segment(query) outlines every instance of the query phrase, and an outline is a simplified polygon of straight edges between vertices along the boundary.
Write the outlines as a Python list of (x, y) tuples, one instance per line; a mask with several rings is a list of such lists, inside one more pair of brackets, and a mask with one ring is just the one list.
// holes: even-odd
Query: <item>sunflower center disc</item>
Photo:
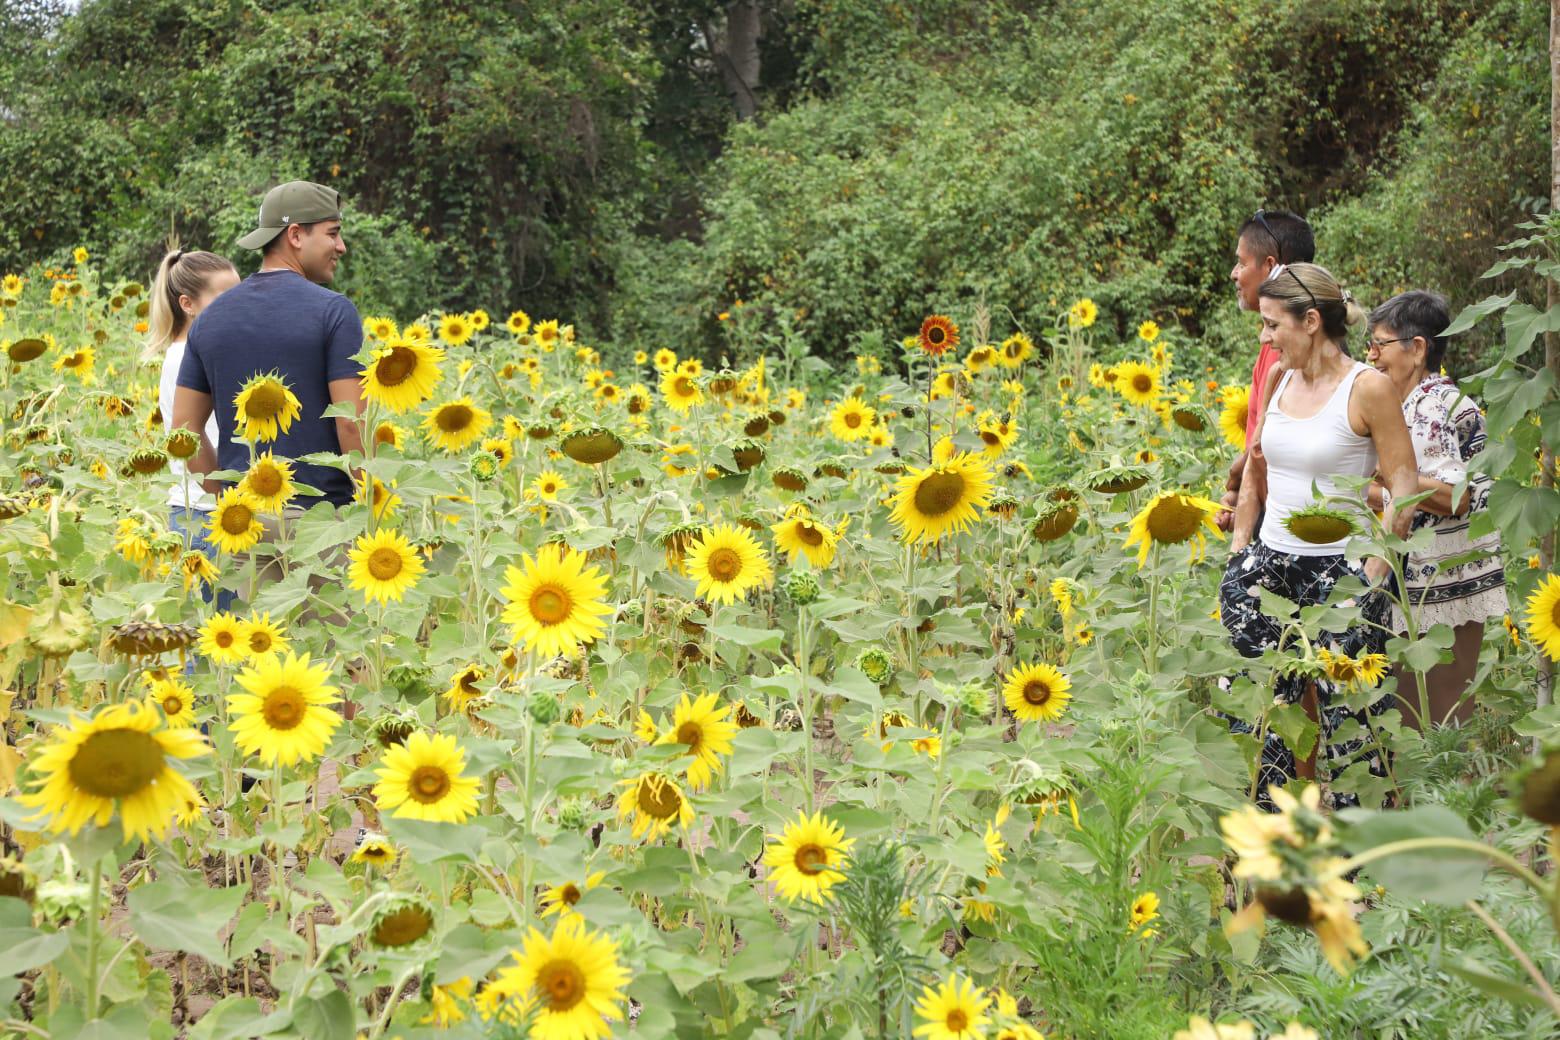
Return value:
[(1162, 543), (1178, 543), (1186, 541), (1196, 533), (1202, 520), (1202, 511), (1194, 506), (1183, 504), (1180, 499), (1168, 499), (1155, 507), (1148, 516), (1146, 526), (1154, 541)]
[(265, 630), (258, 630), (250, 634), (248, 641), (251, 653), (256, 654), (268, 652), (272, 646), (272, 638)]
[(982, 441), (989, 446), (995, 446), (1000, 444), (1001, 438), (995, 431), (982, 430), (980, 434)]
[(822, 545), (825, 539), (823, 535), (813, 523), (803, 522), (796, 527), (796, 534), (798, 539), (807, 545), (814, 547)]
[(1033, 680), (1025, 684), (1022, 692), (1023, 698), (1027, 703), (1037, 706), (1042, 706), (1048, 703), (1052, 696), (1050, 685), (1040, 680)]
[(474, 417), (472, 409), (465, 405), (447, 405), (439, 410), (436, 416), (436, 424), (444, 433), (458, 433), (463, 431), (471, 425)]
[(957, 472), (935, 472), (922, 480), (915, 491), (913, 499), (917, 512), (927, 516), (940, 516), (952, 510), (962, 501), (966, 485), (964, 476)]
[(702, 744), (702, 728), (695, 722), (684, 722), (676, 731), (675, 738), (677, 742), (687, 745), (691, 752), (697, 752)]
[(269, 727), (274, 730), (290, 730), (298, 726), (303, 720), (306, 710), (306, 705), (303, 697), (297, 690), (289, 686), (279, 686), (267, 695), (263, 704), (262, 713)]
[(285, 407), (285, 389), (273, 381), (267, 381), (256, 386), (247, 398), (245, 406), (245, 414), (249, 419), (264, 420), (275, 418)]
[(559, 899), (564, 905), (573, 906), (580, 900), (582, 894), (578, 887), (572, 883), (569, 883), (564, 886), (559, 895)]
[(183, 710), (183, 706), (182, 699), (176, 695), (170, 695), (163, 697), (162, 706), (165, 715), (172, 716), (180, 714)]
[(425, 765), (417, 768), (413, 773), (408, 783), (408, 792), (413, 799), (423, 804), (433, 804), (439, 802), (449, 791), (451, 787), (450, 777), (446, 771), (438, 766)]
[(390, 581), (400, 574), (404, 566), (401, 556), (395, 549), (388, 547), (381, 547), (374, 550), (367, 560), (367, 570), (377, 580), (383, 582)]
[(1133, 379), (1133, 387), (1136, 392), (1143, 394), (1147, 394), (1153, 387), (1153, 382), (1150, 377), (1142, 374), (1137, 374)]
[(1551, 610), (1551, 621), (1558, 627), (1560, 627), (1560, 599), (1557, 600), (1554, 606)]
[(475, 684), (480, 677), (479, 674), (469, 671), (462, 674), (458, 682), (458, 686), (462, 693), (473, 697), (481, 695)]
[(585, 998), (586, 982), (584, 974), (578, 965), (568, 960), (555, 960), (547, 963), (537, 974), (536, 987), (545, 997), (549, 1010), (556, 1012), (568, 1012)]
[(214, 643), (219, 647), (223, 649), (227, 649), (232, 647), (235, 641), (235, 634), (229, 631), (218, 631), (214, 636)]
[(654, 782), (647, 782), (642, 785), (641, 792), (640, 805), (646, 813), (654, 818), (662, 820), (672, 819), (679, 811), (682, 803), (681, 795), (666, 781)]
[(556, 625), (567, 619), (571, 613), (572, 602), (566, 591), (555, 586), (544, 586), (534, 591), (530, 598), (529, 604), (532, 615), (543, 625)]
[(236, 536), (242, 535), (248, 532), (254, 520), (254, 513), (248, 506), (241, 504), (233, 504), (223, 511), (220, 523), (222, 530), (229, 535)]
[(843, 417), (845, 426), (854, 429), (859, 427), (862, 423), (862, 416), (858, 413), (852, 412), (847, 414)]
[(695, 389), (691, 379), (687, 377), (678, 377), (674, 382), (673, 387), (675, 394), (679, 396), (691, 396)]
[(968, 1026), (968, 1017), (962, 1009), (953, 1009), (947, 1014), (946, 1025), (949, 1032), (957, 1035), (963, 1032)]
[(821, 873), (827, 867), (827, 853), (823, 848), (815, 844), (805, 844), (796, 850), (793, 858), (796, 869), (800, 872), (809, 876)]
[(393, 428), (387, 424), (382, 424), (376, 429), (374, 438), (376, 445), (382, 445), (393, 446), (395, 442), (395, 432)]
[(385, 386), (396, 386), (406, 381), (417, 368), (417, 357), (414, 351), (406, 347), (399, 346), (392, 349), (390, 353), (378, 362), (375, 370), (378, 381)]
[(71, 781), (78, 788), (94, 796), (104, 798), (123, 798), (139, 792), (150, 784), (164, 767), (164, 754), (160, 744), (150, 735), (136, 730), (116, 729), (94, 733), (84, 741), (72, 757), (68, 768)]
[(713, 551), (708, 558), (708, 570), (712, 578), (721, 582), (729, 582), (735, 579), (742, 571), (742, 563), (740, 555), (733, 549), (722, 547)]
[(250, 475), (248, 483), (253, 491), (259, 495), (268, 498), (276, 495), (282, 490), (282, 476), (280, 470), (273, 466), (261, 466)]

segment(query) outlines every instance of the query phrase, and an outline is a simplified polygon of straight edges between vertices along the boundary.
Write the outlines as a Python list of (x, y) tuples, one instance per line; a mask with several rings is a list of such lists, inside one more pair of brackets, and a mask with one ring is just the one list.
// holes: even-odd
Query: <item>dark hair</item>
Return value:
[(1300, 320), (1309, 310), (1316, 310), (1321, 318), (1324, 332), (1348, 355), (1347, 342), (1348, 328), (1362, 322), (1364, 313), (1351, 296), (1325, 268), (1308, 262), (1278, 266), (1258, 290), (1259, 297), (1274, 299), (1282, 303), (1289, 314)]
[(1452, 323), (1447, 300), (1441, 294), (1425, 290), (1410, 290), (1397, 295), (1373, 309), (1368, 316), (1368, 327), (1385, 326), (1404, 339), (1423, 337), (1426, 343), (1425, 364), (1430, 371), (1437, 371), (1442, 366), (1449, 340), (1441, 333)]
[[(260, 249), (262, 257), (268, 256), (278, 247), (278, 243), (285, 237), (288, 228), (284, 226), (279, 232)], [(326, 221), (312, 221), (310, 222), (296, 222), (287, 226), (296, 226), (302, 228), (308, 233), (312, 233), (312, 228)]]
[(1240, 227), (1238, 239), (1251, 234), (1260, 248), (1262, 256), (1273, 255), (1279, 263), (1285, 264), (1314, 262), (1315, 242), (1312, 229), (1305, 219), (1292, 212), (1280, 209), (1270, 210), (1260, 209)]

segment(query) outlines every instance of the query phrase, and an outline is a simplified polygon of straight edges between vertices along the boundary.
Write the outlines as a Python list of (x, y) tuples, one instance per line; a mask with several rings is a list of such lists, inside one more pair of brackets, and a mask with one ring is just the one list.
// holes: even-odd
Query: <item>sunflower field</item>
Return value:
[[(851, 367), (834, 370), (732, 305), (722, 359), (597, 350), (562, 319), (500, 309), (367, 316), (362, 360), (364, 455), (284, 459), (267, 446), (299, 413), (285, 380), (257, 372), (237, 404), (252, 460), (216, 501), (204, 549), (168, 521), (169, 463), (197, 448), (157, 412), (158, 361), (143, 358), (146, 288), (101, 277), (87, 251), (4, 276), (0, 297), (0, 702), (3, 706), (0, 1035), (22, 1037), (458, 1037), (1025, 1038), (1560, 1036), (1552, 837), (1560, 763), (1530, 750), (1558, 721), (1534, 700), (1544, 650), (1560, 651), (1553, 587), (1527, 559), (1556, 513), (1529, 471), (1545, 399), (1504, 368), (1490, 375), (1491, 434), (1529, 527), (1507, 538), (1514, 614), (1487, 634), (1471, 725), (1417, 732), (1389, 710), (1362, 737), (1392, 753), (1386, 777), (1354, 777), (1371, 810), (1324, 811), (1315, 785), (1276, 792), (1276, 814), (1254, 808), (1256, 738), (1230, 732), (1229, 715), (1311, 747), (1316, 725), (1269, 693), (1280, 669), (1327, 669), (1365, 703), (1386, 662), (1235, 655), (1216, 612), (1225, 545), (1211, 515), (1244, 430), (1247, 359), (1207, 365), (1201, 345), (1145, 316), (1126, 342), (1104, 331), (1090, 299), (1074, 299), (1044, 328), (1005, 327), (995, 308), (928, 317), (897, 341), (866, 336)], [(293, 511), (300, 460), (352, 473), (357, 504)], [(1432, 630), (1388, 647), (1410, 683), (1445, 655), (1451, 635)], [(1345, 598), (1322, 608), (1270, 603), (1301, 636), (1359, 615)], [(1526, 326), (1539, 311), (1503, 297), (1476, 310)], [(1401, 544), (1362, 530), (1362, 546)]]

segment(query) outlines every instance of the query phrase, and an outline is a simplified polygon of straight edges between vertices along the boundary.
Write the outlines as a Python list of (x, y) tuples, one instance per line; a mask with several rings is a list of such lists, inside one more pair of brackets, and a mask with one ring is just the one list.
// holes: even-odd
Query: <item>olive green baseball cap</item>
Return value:
[(336, 190), (309, 181), (292, 181), (277, 186), (266, 194), (260, 207), (257, 228), (237, 240), (238, 247), (249, 249), (260, 249), (270, 242), (289, 225), (342, 219), (340, 195)]

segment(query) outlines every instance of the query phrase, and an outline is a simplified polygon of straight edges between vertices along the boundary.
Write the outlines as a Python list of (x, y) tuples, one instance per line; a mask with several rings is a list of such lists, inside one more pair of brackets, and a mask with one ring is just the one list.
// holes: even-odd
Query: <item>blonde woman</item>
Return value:
[[(187, 331), (204, 308), (220, 294), (240, 283), (239, 275), (231, 261), (212, 252), (181, 250), (175, 241), (159, 265), (151, 294), (148, 343), (143, 357), (152, 361), (160, 358), (159, 405), (165, 424), (171, 429), (176, 378), (184, 357)], [(204, 533), (214, 501), (195, 477), (186, 477), (185, 464), (180, 460), (170, 460), (170, 468), (177, 479), (169, 493), (170, 527), (184, 534), (189, 545), (211, 553)], [(214, 416), (207, 421), (205, 433), (212, 444), (219, 439)]]
[[(1262, 343), (1276, 350), (1282, 374), (1266, 398), (1235, 516), (1231, 558), (1221, 584), (1221, 617), (1238, 652), (1252, 659), (1279, 645), (1284, 625), (1262, 611), (1259, 589), (1265, 588), (1302, 607), (1326, 602), (1338, 580), (1348, 573), (1374, 586), (1390, 573), (1386, 562), (1372, 557), (1363, 567), (1344, 556), (1345, 539), (1325, 544), (1311, 544), (1288, 531), (1287, 518), (1315, 501), (1313, 486), (1325, 496), (1343, 495), (1338, 478), (1367, 478), (1380, 469), (1396, 498), (1414, 495), (1418, 486), (1413, 449), (1396, 390), (1383, 374), (1347, 356), (1348, 329), (1363, 322), (1363, 312), (1327, 270), (1312, 263), (1277, 266), (1258, 290)], [(1333, 740), (1333, 733), (1349, 719), (1364, 723), (1367, 716), (1336, 703), (1346, 692), (1330, 682), (1289, 675), (1276, 680), (1275, 700), (1304, 705), (1320, 727), (1318, 761), (1303, 761), (1274, 733), (1266, 735), (1256, 793), (1301, 776), (1328, 781), (1334, 804), (1355, 804), (1358, 797), (1337, 787), (1338, 775), (1360, 757), (1365, 740)], [(1379, 588), (1360, 597), (1362, 621), (1342, 632), (1321, 632), (1320, 647), (1354, 659), (1383, 650), (1391, 603)], [(1410, 511), (1394, 512), (1389, 503), (1385, 521), (1400, 535), (1407, 535)], [(1257, 472), (1265, 466), (1266, 502), (1258, 531)], [(1383, 692), (1367, 709), (1374, 716), (1391, 705), (1391, 695)], [(1373, 775), (1384, 775), (1384, 763), (1371, 756), (1366, 763)], [(1237, 720), (1231, 726), (1249, 733), (1250, 723)]]

